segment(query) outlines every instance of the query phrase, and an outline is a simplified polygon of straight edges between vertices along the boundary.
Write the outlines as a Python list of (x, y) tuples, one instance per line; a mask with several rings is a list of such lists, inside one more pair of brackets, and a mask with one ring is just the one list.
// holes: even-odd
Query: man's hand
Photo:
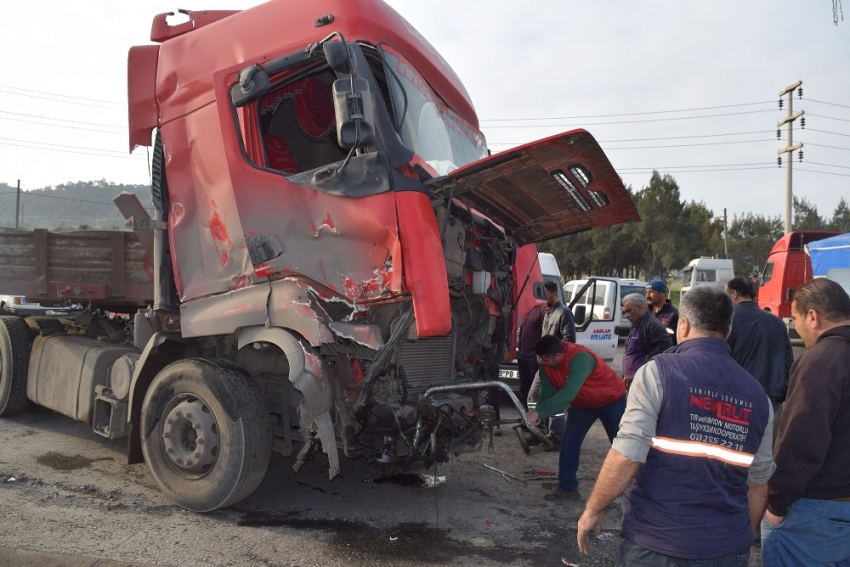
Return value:
[(604, 511), (600, 511), (596, 513), (590, 511), (586, 508), (583, 513), (578, 522), (577, 539), (579, 550), (587, 556), (590, 552), (590, 535), (593, 530), (597, 536), (601, 533)]
[(769, 523), (772, 527), (777, 527), (784, 521), (785, 517), (783, 516), (778, 516), (773, 514), (769, 511), (766, 511), (766, 516)]
[(528, 419), (536, 426), (540, 425), (541, 420), (540, 419), (539, 414), (535, 411), (537, 410), (529, 410), (527, 413)]

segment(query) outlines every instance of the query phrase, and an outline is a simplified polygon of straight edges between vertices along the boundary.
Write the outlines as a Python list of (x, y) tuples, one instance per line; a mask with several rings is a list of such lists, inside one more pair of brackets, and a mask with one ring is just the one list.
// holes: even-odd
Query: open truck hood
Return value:
[(641, 220), (633, 201), (602, 149), (589, 132), (579, 129), (521, 146), (472, 163), (447, 175), (427, 182), (435, 195), (450, 196), (486, 215), (521, 245), (545, 240), (594, 228)]

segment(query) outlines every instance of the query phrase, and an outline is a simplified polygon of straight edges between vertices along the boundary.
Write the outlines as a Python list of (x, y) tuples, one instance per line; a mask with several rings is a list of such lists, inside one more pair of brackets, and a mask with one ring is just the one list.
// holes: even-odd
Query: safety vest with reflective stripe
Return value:
[(663, 393), (655, 434), (646, 462), (640, 468), (623, 499), (623, 533), (625, 537), (657, 553), (685, 559), (711, 559), (745, 550), (753, 544), (753, 533), (749, 518), (747, 473), (761, 442), (769, 415), (768, 399), (761, 385), (731, 358), (729, 345), (720, 339), (701, 338), (687, 341), (654, 358), (660, 375)]

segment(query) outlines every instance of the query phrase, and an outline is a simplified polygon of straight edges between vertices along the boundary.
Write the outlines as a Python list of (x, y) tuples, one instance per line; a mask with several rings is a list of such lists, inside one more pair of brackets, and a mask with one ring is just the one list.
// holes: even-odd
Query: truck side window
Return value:
[(307, 74), (303, 70), (290, 73), (291, 79), (281, 81), (262, 99), (251, 104), (244, 114), (240, 114), (240, 125), (243, 129), (243, 142), (251, 142), (246, 144), (249, 158), (260, 166), (286, 174), (293, 174), (311, 170), (343, 160), (349, 152), (337, 144), (335, 121), (335, 113), (332, 95), (332, 85), (337, 76), (328, 68), (324, 67)]
[(763, 279), (763, 283), (767, 283), (772, 277), (774, 266), (774, 262), (768, 262), (765, 266), (764, 271), (762, 277)]
[(697, 273), (697, 282), (716, 282), (717, 280), (716, 270), (700, 269)]

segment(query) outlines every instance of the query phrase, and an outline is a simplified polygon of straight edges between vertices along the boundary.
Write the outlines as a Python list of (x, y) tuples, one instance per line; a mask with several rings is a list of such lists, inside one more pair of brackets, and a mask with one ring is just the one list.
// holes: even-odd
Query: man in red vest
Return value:
[(577, 474), (582, 443), (592, 425), (598, 420), (602, 422), (610, 441), (616, 436), (621, 418), (626, 406), (625, 386), (620, 378), (589, 348), (562, 340), (554, 336), (548, 335), (541, 338), (534, 350), (542, 362), (538, 374), (541, 386), (541, 392), (536, 408), (527, 414), (534, 425), (569, 406), (566, 415), (566, 423), (560, 448), (558, 484), (555, 490), (544, 495), (546, 500), (554, 501), (579, 498)]

